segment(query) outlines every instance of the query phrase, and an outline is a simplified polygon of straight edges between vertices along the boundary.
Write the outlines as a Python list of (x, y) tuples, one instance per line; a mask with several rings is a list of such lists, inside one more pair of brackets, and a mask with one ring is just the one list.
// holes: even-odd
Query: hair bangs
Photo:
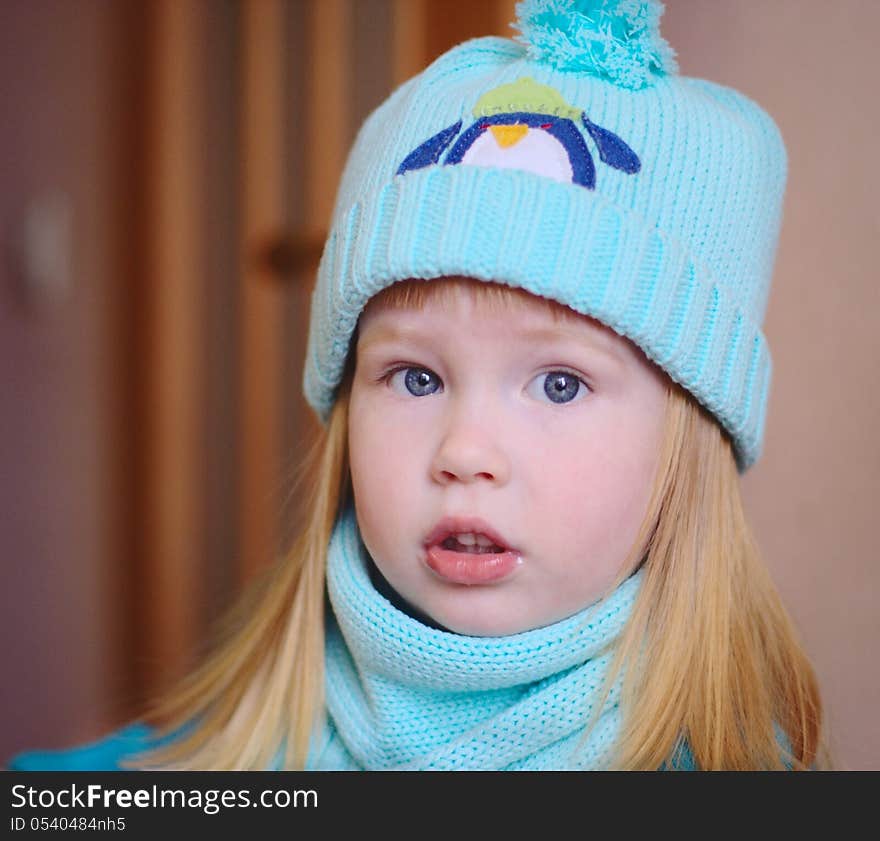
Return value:
[(451, 303), (456, 295), (462, 292), (470, 296), (472, 300), (479, 300), (495, 312), (537, 305), (544, 308), (556, 323), (590, 317), (579, 313), (555, 300), (536, 295), (522, 288), (511, 286), (499, 281), (486, 281), (466, 276), (445, 276), (431, 279), (410, 278), (396, 282), (377, 293), (368, 303), (364, 310), (372, 309), (391, 310), (422, 309), (433, 302), (443, 306)]

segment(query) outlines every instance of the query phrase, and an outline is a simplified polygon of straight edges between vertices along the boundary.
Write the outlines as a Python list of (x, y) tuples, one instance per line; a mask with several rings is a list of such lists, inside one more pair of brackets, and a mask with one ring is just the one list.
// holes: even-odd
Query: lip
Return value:
[(450, 535), (470, 533), (482, 533), (496, 544), (503, 547), (508, 552), (519, 554), (519, 550), (514, 546), (490, 525), (480, 518), (468, 516), (445, 516), (438, 522), (425, 539), (424, 546), (428, 549), (443, 542)]
[(505, 551), (501, 553), (486, 553), (474, 554), (444, 549), (442, 546), (436, 544), (427, 548), (425, 561), (427, 565), (436, 575), (450, 583), (473, 586), (489, 584), (500, 581), (511, 575), (522, 563), (521, 555), (513, 551)]
[[(447, 516), (440, 520), (426, 538), (424, 543), (426, 565), (436, 574), (447, 582), (466, 585), (490, 584), (508, 577), (523, 563), (520, 551), (514, 547), (497, 531), (481, 518), (468, 516)], [(441, 544), (447, 537), (461, 533), (482, 533), (496, 544), (505, 548), (502, 553), (470, 553), (453, 551), (443, 548)]]

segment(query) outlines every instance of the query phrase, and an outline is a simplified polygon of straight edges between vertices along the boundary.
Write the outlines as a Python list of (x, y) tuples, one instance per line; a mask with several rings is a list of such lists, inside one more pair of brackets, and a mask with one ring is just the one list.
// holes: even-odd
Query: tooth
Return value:
[(456, 534), (456, 538), (460, 544), (471, 546), (478, 542), (478, 538), (472, 533)]
[(494, 545), (493, 541), (484, 535), (478, 534), (476, 537), (476, 542), (481, 546), (490, 546)]

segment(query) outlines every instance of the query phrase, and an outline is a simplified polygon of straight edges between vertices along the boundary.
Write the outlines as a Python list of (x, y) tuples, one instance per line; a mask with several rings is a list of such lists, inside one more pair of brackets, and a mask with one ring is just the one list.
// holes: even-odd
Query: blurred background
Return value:
[[(512, 0), (1, 0), (0, 17), (0, 551), (3, 583), (0, 622), (0, 763), (20, 749), (64, 747), (90, 740), (140, 714), (143, 700), (183, 673), (202, 644), (209, 624), (254, 574), (285, 548), (296, 529), (297, 489), (291, 478), (318, 426), (300, 391), (311, 290), (344, 157), (362, 119), (395, 88), (456, 42), (488, 33), (511, 36)], [(880, 5), (872, 0), (667, 0), (661, 31), (677, 52), (682, 73), (732, 85), (762, 104), (778, 121), (789, 151), (789, 183), (776, 273), (765, 324), (774, 364), (763, 458), (742, 478), (746, 503), (766, 560), (820, 677), (837, 761), (846, 769), (880, 768), (880, 701), (877, 510), (880, 493), (880, 273), (876, 267), (880, 227), (877, 163)]]

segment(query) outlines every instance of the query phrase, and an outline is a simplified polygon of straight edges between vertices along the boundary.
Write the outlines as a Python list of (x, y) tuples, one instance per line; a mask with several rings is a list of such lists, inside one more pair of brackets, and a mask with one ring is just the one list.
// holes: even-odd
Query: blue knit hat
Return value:
[(456, 46), (394, 92), (362, 125), (344, 170), (312, 300), (304, 384), (305, 398), (325, 423), (335, 399), (358, 318), (369, 299), (398, 280), (458, 275), (503, 283), (560, 302), (607, 325), (630, 340), (700, 402), (731, 435), (740, 474), (761, 456), (772, 361), (762, 329), (779, 232), (787, 165), (785, 149), (776, 124), (758, 105), (731, 88), (678, 75), (673, 52), (658, 32), (662, 3), (647, 0), (525, 0), (517, 5), (519, 40), (481, 37)]

